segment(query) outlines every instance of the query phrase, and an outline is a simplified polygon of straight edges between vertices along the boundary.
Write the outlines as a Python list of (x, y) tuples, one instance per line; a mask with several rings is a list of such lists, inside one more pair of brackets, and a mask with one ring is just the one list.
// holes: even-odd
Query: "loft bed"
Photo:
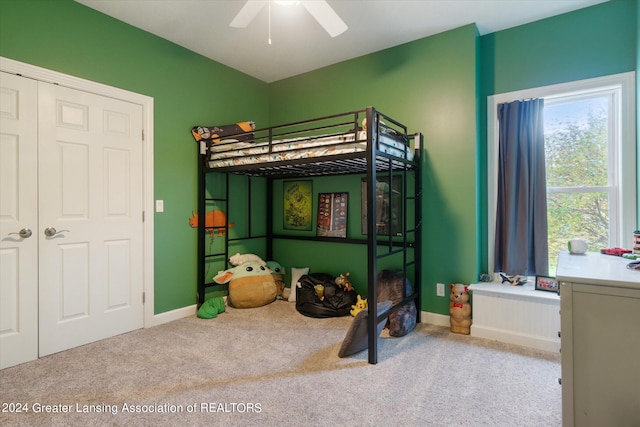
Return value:
[[(204, 218), (208, 204), (219, 202), (226, 205), (226, 222), (218, 229), (218, 235), (224, 238), (223, 250), (208, 254), (205, 242), (205, 221), (198, 221), (198, 244), (197, 299), (199, 308), (204, 302), (206, 290), (219, 290), (224, 286), (208, 280), (205, 265), (208, 258), (217, 257), (224, 260), (226, 270), (232, 243), (249, 239), (265, 239), (266, 259), (272, 259), (274, 239), (315, 240), (325, 242), (362, 244), (367, 246), (367, 282), (368, 314), (367, 321), (368, 361), (372, 364), (377, 363), (377, 325), (392, 313), (411, 301), (415, 301), (418, 321), (421, 309), (419, 296), (421, 272), (420, 262), (421, 184), (419, 162), (421, 150), (421, 134), (408, 134), (404, 125), (372, 107), (364, 109), (266, 128), (258, 129), (250, 122), (243, 122), (231, 127), (194, 127), (192, 133), (198, 144), (198, 218)], [(377, 177), (385, 177), (391, 189), (395, 180), (402, 180), (401, 230), (387, 230), (382, 236), (377, 221), (376, 203), (366, 203), (366, 236), (359, 238), (316, 237), (298, 233), (274, 234), (273, 221), (273, 191), (274, 181), (283, 179), (317, 177), (330, 175), (363, 175), (366, 183), (366, 200), (376, 200)], [(250, 218), (247, 234), (240, 237), (230, 236), (230, 218), (235, 218), (229, 207), (229, 179), (230, 175), (243, 175), (249, 181), (247, 199), (251, 204), (251, 179), (266, 180), (266, 233), (253, 233)], [(404, 278), (413, 282), (413, 293), (379, 317), (376, 312), (378, 261), (388, 257), (400, 260)], [(221, 174), (224, 184), (224, 197), (208, 197), (207, 176)], [(391, 216), (392, 203), (388, 203), (388, 216)], [(410, 270), (414, 273), (408, 278)]]

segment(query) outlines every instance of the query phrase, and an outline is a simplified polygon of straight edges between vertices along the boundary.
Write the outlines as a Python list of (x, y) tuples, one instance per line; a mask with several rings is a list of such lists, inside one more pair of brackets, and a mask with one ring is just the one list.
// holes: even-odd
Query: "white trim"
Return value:
[(145, 220), (143, 226), (144, 238), (143, 249), (144, 253), (143, 270), (145, 299), (144, 310), (144, 327), (154, 324), (154, 318), (154, 178), (153, 174), (154, 156), (154, 136), (153, 132), (154, 108), (154, 99), (151, 97), (61, 73), (3, 57), (0, 57), (0, 70), (25, 77), (95, 94), (109, 97), (141, 105), (143, 112), (143, 129), (144, 133), (143, 150), (143, 208), (145, 212)]
[(423, 323), (433, 324), (439, 326), (450, 327), (450, 316), (436, 313), (430, 312), (421, 311), (420, 321)]
[(146, 327), (159, 326), (159, 325), (167, 323), (187, 317), (194, 316), (197, 312), (197, 305), (193, 305), (161, 313), (154, 316), (151, 321)]
[(497, 341), (505, 343), (513, 344), (536, 349), (554, 353), (558, 353), (560, 349), (560, 344), (559, 339), (537, 336), (515, 331), (511, 331), (479, 325), (471, 324), (471, 336), (479, 338)]
[(632, 179), (623, 180), (618, 170), (623, 204), (618, 214), (620, 227), (617, 238), (623, 247), (632, 247), (632, 231), (636, 229), (636, 158), (635, 71), (613, 75), (529, 89), (494, 95), (487, 97), (487, 197), (488, 209), (487, 213), (488, 247), (488, 271), (493, 271), (494, 261), (495, 219), (495, 209), (497, 202), (497, 177), (498, 157), (497, 140), (498, 136), (497, 105), (501, 103), (510, 102), (521, 99), (538, 98), (552, 99), (557, 96), (578, 95), (584, 91), (596, 88), (603, 89), (610, 89), (621, 88), (620, 111), (620, 118), (622, 137), (622, 168)]

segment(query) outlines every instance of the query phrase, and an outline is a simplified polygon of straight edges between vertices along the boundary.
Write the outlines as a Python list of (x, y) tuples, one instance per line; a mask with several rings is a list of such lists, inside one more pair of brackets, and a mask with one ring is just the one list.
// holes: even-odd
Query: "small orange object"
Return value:
[[(220, 210), (216, 209), (206, 213), (205, 220), (205, 228), (209, 233), (212, 239), (214, 236), (214, 231), (218, 231), (218, 236), (226, 235), (226, 221), (227, 221), (225, 213)], [(197, 228), (199, 225), (199, 215), (192, 210), (192, 218), (189, 219), (189, 225), (193, 228)], [(229, 228), (233, 227), (234, 223), (229, 223)]]

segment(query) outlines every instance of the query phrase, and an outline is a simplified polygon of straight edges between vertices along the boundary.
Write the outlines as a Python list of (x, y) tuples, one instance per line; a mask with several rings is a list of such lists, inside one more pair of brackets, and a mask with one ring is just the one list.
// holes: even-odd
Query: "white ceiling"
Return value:
[(334, 38), (330, 37), (304, 7), (271, 5), (271, 33), (272, 45), (268, 45), (269, 27), (269, 8), (265, 6), (247, 28), (231, 28), (229, 24), (244, 5), (245, 0), (75, 0), (78, 2), (266, 82), (272, 82), (472, 23), (476, 23), (480, 34), (486, 34), (600, 3), (608, 0), (328, 0), (329, 4), (348, 26), (348, 30)]

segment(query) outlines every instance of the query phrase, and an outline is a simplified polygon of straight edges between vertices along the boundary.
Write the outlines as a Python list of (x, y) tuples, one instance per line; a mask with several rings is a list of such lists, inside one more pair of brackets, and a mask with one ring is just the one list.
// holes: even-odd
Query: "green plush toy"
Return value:
[(197, 317), (205, 319), (209, 319), (217, 317), (218, 314), (225, 312), (225, 303), (223, 297), (215, 297), (205, 301), (200, 308), (197, 313)]

